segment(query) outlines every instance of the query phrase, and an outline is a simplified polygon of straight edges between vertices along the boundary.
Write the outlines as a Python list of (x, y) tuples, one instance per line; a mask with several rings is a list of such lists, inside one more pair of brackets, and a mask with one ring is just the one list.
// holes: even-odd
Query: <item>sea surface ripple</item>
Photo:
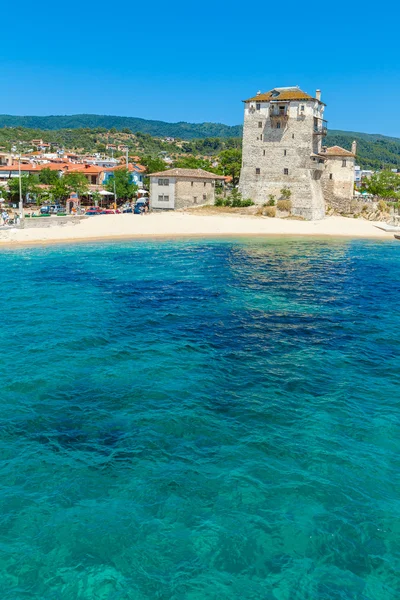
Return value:
[(0, 254), (1, 476), (0, 501), (0, 587), (2, 600), (398, 600), (400, 596), (400, 243), (292, 238), (276, 240), (140, 241), (3, 249)]

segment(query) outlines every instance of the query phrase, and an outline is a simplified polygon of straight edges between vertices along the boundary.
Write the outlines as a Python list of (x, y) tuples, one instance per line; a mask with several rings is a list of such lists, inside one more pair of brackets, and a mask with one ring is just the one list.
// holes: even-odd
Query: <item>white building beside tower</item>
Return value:
[[(346, 194), (346, 201), (351, 201), (353, 190), (339, 184), (340, 179), (349, 180), (349, 168), (354, 172), (354, 153), (341, 149), (347, 154), (341, 163), (346, 170), (333, 173), (327, 166), (330, 159), (327, 149), (322, 147), (322, 140), (327, 132), (327, 123), (324, 119), (325, 104), (321, 100), (321, 91), (317, 90), (314, 98), (297, 87), (274, 88), (265, 94), (258, 91), (257, 95), (245, 101), (242, 166), (239, 189), (244, 198), (250, 198), (258, 204), (265, 204), (271, 195), (278, 200), (282, 195), (282, 190), (287, 188), (291, 191), (292, 214), (309, 219), (320, 219), (325, 217), (326, 203), (331, 199), (323, 198), (337, 192)], [(329, 180), (323, 185), (325, 179)]]

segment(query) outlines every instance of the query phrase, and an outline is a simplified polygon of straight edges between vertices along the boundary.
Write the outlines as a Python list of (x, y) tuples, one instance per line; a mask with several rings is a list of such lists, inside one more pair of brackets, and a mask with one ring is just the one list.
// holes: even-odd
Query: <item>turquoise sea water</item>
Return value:
[(249, 240), (102, 243), (9, 249), (0, 251), (1, 478), (0, 499), (0, 595), (2, 600), (184, 600), (397, 600), (400, 596), (400, 245), (397, 241)]

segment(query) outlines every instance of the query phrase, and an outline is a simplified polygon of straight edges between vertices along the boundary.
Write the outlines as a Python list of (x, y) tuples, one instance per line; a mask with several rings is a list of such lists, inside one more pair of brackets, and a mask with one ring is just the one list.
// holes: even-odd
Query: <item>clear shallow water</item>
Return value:
[(144, 242), (114, 243), (1, 250), (0, 259), (2, 326), (0, 330), (1, 399), (0, 586), (2, 600), (142, 600), (146, 599), (231, 600), (397, 600), (400, 596), (400, 375), (400, 244), (363, 241), (288, 240)]

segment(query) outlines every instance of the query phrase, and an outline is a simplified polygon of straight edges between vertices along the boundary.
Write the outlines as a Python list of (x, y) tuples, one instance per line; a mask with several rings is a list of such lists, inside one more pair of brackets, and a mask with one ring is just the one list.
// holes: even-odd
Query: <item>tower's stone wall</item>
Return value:
[(324, 169), (324, 160), (315, 156), (321, 151), (321, 135), (316, 134), (315, 129), (321, 130), (324, 105), (316, 99), (305, 100), (264, 102), (250, 101), (245, 104), (242, 166), (239, 189), (244, 198), (250, 198), (258, 204), (266, 204), (271, 194), (278, 200), (284, 187), (291, 190), (292, 213), (307, 219), (322, 219), (326, 213), (321, 181)]

